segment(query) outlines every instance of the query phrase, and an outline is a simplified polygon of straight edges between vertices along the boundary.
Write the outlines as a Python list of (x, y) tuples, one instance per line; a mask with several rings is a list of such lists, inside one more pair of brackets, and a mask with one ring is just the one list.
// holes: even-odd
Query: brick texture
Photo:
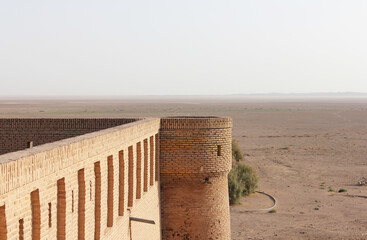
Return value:
[(19, 221), (19, 240), (24, 240), (24, 221), (25, 220), (21, 219)]
[(149, 168), (148, 161), (148, 153), (149, 155), (148, 148), (148, 139), (144, 139), (144, 181), (144, 185), (143, 189), (145, 193), (146, 192), (148, 191), (148, 166)]
[(32, 219), (32, 239), (35, 240), (40, 240), (41, 238), (41, 213), (40, 206), (39, 191), (38, 189), (32, 192), (31, 193), (31, 199)]
[[(137, 156), (135, 147), (137, 143), (156, 135), (159, 131), (160, 119), (146, 119), (132, 122), (128, 120), (112, 120), (117, 126), (96, 131), (46, 144), (36, 145), (31, 149), (0, 155), (0, 239), (14, 240), (19, 239), (22, 234), (24, 239), (78, 239), (78, 231), (81, 239), (128, 239), (156, 240), (161, 239), (159, 184), (155, 183), (147, 191), (141, 193), (141, 199), (137, 199), (133, 194), (133, 207), (128, 207), (128, 197), (120, 198), (121, 190), (124, 196), (128, 196), (129, 183), (128, 178), (128, 167), (132, 168), (133, 175), (131, 180), (132, 186), (136, 186)], [(131, 222), (131, 227), (129, 217), (135, 217), (148, 219), (156, 221), (154, 225)], [(131, 163), (129, 166), (128, 147), (133, 145), (135, 150), (131, 154)], [(113, 221), (113, 227), (107, 227), (108, 214)], [(114, 190), (112, 197), (108, 197), (108, 186), (112, 189), (111, 184)], [(112, 156), (111, 160), (113, 169), (109, 171), (108, 156)], [(120, 167), (127, 173), (122, 176), (124, 180), (120, 181)], [(38, 191), (38, 197), (31, 198), (31, 192)], [(109, 172), (113, 178), (114, 182), (108, 181)], [(113, 205), (112, 213), (108, 213), (109, 205)], [(119, 205), (123, 210), (123, 216), (119, 215), (119, 209)], [(77, 172), (84, 169), (84, 177)], [(27, 127), (24, 122), (17, 125)], [(143, 157), (145, 149), (140, 149)], [(146, 168), (142, 160), (142, 169)], [(49, 202), (52, 206), (49, 212)], [(120, 166), (119, 161), (125, 162)], [(63, 184), (58, 180), (64, 179)], [(17, 118), (15, 122), (22, 121)], [(19, 222), (23, 219), (22, 226)], [(106, 127), (112, 127), (105, 123)], [(150, 152), (148, 148), (148, 160)], [(48, 226), (51, 219), (51, 227)], [(150, 170), (148, 165), (148, 175)]]
[(0, 239), (2, 240), (6, 240), (7, 238), (7, 224), (6, 220), (5, 205), (1, 206), (0, 207)]
[(85, 238), (85, 190), (85, 178), (84, 169), (82, 169), (78, 171), (78, 240), (84, 240)]
[(100, 163), (99, 161), (94, 163), (95, 183), (95, 225), (94, 238), (95, 240), (99, 240), (100, 239), (101, 231), (101, 176)]
[(138, 142), (136, 145), (137, 162), (136, 167), (136, 198), (139, 199), (141, 198), (141, 190), (142, 180), (141, 182), (142, 176), (142, 161), (141, 146), (141, 142)]
[(114, 194), (114, 176), (113, 161), (113, 157), (112, 155), (108, 157), (108, 181), (107, 189), (108, 193), (107, 202), (107, 227), (113, 227), (113, 210), (114, 204), (113, 200)]
[[(160, 170), (162, 214), (162, 233), (163, 239), (214, 239), (223, 240), (230, 239), (230, 230), (229, 207), (227, 175), (231, 167), (231, 119), (225, 118), (167, 118), (161, 120), (160, 141)], [(221, 145), (221, 153), (218, 157), (218, 145)]]
[(66, 234), (66, 228), (65, 230), (66, 222), (66, 197), (65, 184), (65, 180), (64, 178), (57, 180), (57, 240), (65, 240)]
[(28, 142), (32, 141), (34, 146), (35, 146), (77, 136), (96, 131), (118, 126), (136, 121), (137, 119), (0, 119), (0, 155), (10, 152), (21, 150), (28, 148)]
[(125, 180), (125, 172), (124, 151), (122, 150), (120, 151), (119, 152), (119, 216), (123, 216), (124, 214), (124, 208), (125, 190), (124, 184)]
[[(170, 239), (230, 239), (227, 176), (231, 166), (231, 119), (207, 117), (203, 118), (179, 118), (121, 119), (0, 119), (0, 240), (33, 239), (132, 239), (147, 240)], [(148, 224), (130, 221), (130, 217), (134, 217), (153, 220), (156, 224)], [(33, 142), (33, 148), (27, 148), (29, 142)]]

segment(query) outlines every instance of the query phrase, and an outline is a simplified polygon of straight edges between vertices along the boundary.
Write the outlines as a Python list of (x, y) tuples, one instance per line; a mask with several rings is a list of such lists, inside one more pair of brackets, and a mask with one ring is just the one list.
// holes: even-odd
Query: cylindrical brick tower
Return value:
[(232, 122), (231, 118), (207, 117), (174, 117), (161, 119), (160, 140), (160, 168), (162, 215), (162, 235), (163, 239), (191, 240), (196, 239), (200, 240), (211, 239), (230, 240), (230, 227), (229, 204), (227, 175), (231, 168), (231, 138)]

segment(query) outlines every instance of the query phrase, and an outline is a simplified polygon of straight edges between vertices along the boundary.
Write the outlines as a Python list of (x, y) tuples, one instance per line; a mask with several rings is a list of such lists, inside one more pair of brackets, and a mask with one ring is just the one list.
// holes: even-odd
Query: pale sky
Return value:
[(78, 96), (105, 95), (114, 96), (137, 95), (176, 95), (257, 93), (278, 92), (282, 93), (297, 92), (367, 92), (367, 0), (239, 0), (230, 1), (208, 0), (163, 1), (141, 0), (126, 1), (62, 0), (2, 0), (0, 4), (0, 96), (30, 95), (49, 96)]

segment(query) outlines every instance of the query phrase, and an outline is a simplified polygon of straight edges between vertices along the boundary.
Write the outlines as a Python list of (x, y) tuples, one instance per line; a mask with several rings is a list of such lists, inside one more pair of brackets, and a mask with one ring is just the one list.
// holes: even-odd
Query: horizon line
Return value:
[(45, 94), (33, 95), (6, 95), (0, 96), (0, 99), (17, 99), (21, 98), (25, 99), (30, 98), (34, 99), (37, 98), (43, 99), (45, 98), (49, 99), (70, 98), (105, 98), (109, 99), (122, 98), (145, 97), (236, 97), (245, 96), (249, 97), (264, 96), (284, 97), (288, 96), (297, 97), (297, 96), (302, 97), (355, 97), (367, 97), (367, 92), (357, 92), (348, 91), (344, 92), (285, 92), (287, 93), (279, 92), (250, 93), (242, 93), (220, 94), (137, 94), (133, 94), (125, 95), (127, 94), (115, 95), (92, 95), (94, 94), (86, 95), (49, 95)]

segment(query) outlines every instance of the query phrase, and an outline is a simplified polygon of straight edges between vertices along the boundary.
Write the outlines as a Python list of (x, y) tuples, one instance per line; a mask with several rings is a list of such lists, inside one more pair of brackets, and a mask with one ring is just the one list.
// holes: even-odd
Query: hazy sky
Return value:
[(222, 94), (284, 92), (329, 92), (348, 91), (367, 92), (367, 1), (363, 0), (251, 0), (223, 1), (215, 0), (155, 1), (149, 0), (112, 1), (54, 0), (5, 0), (0, 2), (0, 95), (142, 95), (165, 94)]

